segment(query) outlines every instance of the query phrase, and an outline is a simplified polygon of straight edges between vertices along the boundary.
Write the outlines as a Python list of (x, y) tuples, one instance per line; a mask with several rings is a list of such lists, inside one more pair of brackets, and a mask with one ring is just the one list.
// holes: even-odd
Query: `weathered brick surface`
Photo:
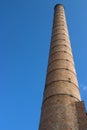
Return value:
[(57, 46), (51, 49), (50, 54), (50, 55), (54, 54), (54, 53), (59, 51), (60, 52), (61, 51), (66, 53), (70, 53), (68, 54), (72, 55), (71, 49), (69, 47), (62, 45), (64, 46), (60, 45), (58, 46)]
[(73, 59), (73, 57), (69, 54), (65, 52), (56, 52), (55, 54), (50, 56), (49, 59), (49, 64), (55, 60), (59, 60), (63, 59), (67, 60), (67, 59), (74, 64)]
[(65, 95), (59, 95), (57, 96), (58, 95), (51, 97), (44, 102), (43, 104), (41, 117), (40, 124), (40, 128), (38, 129), (43, 130), (79, 130), (78, 127), (77, 121), (77, 117), (75, 105), (75, 101), (79, 101), (77, 100), (72, 97)]
[(60, 95), (64, 94), (68, 95), (73, 96), (79, 100), (80, 99), (79, 88), (72, 83), (65, 81), (57, 81), (59, 82), (54, 82), (51, 84), (47, 86), (46, 86), (44, 94), (44, 100), (45, 100), (49, 97), (53, 95), (57, 95), (60, 94), (58, 95), (62, 94)]
[[(62, 34), (58, 34), (55, 38), (53, 35), (52, 40), (53, 41), (54, 41), (58, 39), (65, 39), (65, 40), (70, 42), (68, 38), (67, 40), (67, 36)], [(63, 29), (65, 27), (61, 28), (63, 27), (58, 27), (59, 29)]]
[[(61, 33), (65, 35), (68, 36), (68, 32), (66, 32), (63, 28), (60, 33), (60, 30), (59, 29), (55, 29), (54, 31), (53, 29), (52, 36), (54, 36)], [(61, 26), (63, 25), (61, 24), (60, 24)]]
[(58, 60), (56, 61), (55, 61), (50, 64), (49, 64), (47, 73), (51, 72), (53, 70), (58, 69), (61, 68), (59, 69), (65, 68), (63, 69), (68, 69), (74, 73), (76, 74), (75, 68), (74, 67), (74, 63), (73, 65), (70, 61), (62, 60)]
[[(68, 34), (68, 30), (66, 29), (64, 29), (68, 26), (64, 24), (67, 24), (65, 23), (64, 22), (60, 20), (60, 22), (58, 19), (59, 23), (56, 22), (58, 21), (54, 22), (58, 24), (55, 25), (54, 23), (53, 27), (53, 31), (51, 32), (56, 32), (56, 30), (59, 30), (61, 33), (61, 30), (65, 30), (65, 33)], [(60, 25), (60, 23), (61, 23), (61, 24)], [(63, 31), (63, 33), (64, 33), (64, 32)]]
[(78, 120), (79, 128), (79, 130), (87, 130), (87, 117), (85, 108), (84, 103), (83, 101), (79, 102), (76, 102), (76, 107)]
[(51, 42), (51, 49), (56, 46), (61, 46), (59, 45), (64, 46), (62, 45), (69, 47), (67, 48), (71, 48), (70, 45), (70, 43), (65, 41), (66, 40), (58, 40), (54, 42)]
[(70, 82), (72, 82), (78, 86), (78, 82), (75, 74), (68, 70), (64, 69), (58, 69), (56, 70), (55, 70), (49, 73), (51, 74), (48, 74), (46, 80), (46, 84), (49, 84), (54, 81), (61, 80), (66, 80)]
[(56, 47), (54, 46), (64, 45), (69, 47), (70, 49), (70, 43), (65, 41), (66, 40), (60, 40), (62, 39), (55, 41), (56, 42), (51, 42), (51, 48)]

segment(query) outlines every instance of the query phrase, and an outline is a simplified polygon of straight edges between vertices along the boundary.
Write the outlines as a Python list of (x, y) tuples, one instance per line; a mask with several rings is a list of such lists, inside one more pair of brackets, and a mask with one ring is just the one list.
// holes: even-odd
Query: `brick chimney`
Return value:
[(76, 105), (76, 103), (81, 103), (80, 93), (79, 90), (77, 78), (75, 68), (74, 63), (71, 46), (69, 36), (68, 31), (65, 14), (64, 8), (62, 4), (57, 4), (54, 9), (54, 19), (53, 23), (52, 34), (50, 50), (49, 56), (47, 73), (45, 86), (43, 100), (42, 106), (40, 123), (39, 130), (79, 130), (79, 122), (78, 118), (79, 118), (77, 110), (79, 105)]

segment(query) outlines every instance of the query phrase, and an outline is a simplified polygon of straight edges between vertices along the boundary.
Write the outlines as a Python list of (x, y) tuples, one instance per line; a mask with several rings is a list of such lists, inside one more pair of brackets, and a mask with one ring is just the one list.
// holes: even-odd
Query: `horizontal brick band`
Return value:
[[(66, 25), (67, 27), (66, 23), (62, 22), (61, 24), (61, 22), (56, 20), (53, 25), (53, 29), (55, 26), (61, 27), (62, 25), (65, 29)], [(67, 29), (66, 28), (66, 30), (67, 30)]]
[(79, 91), (79, 88), (76, 84), (71, 81), (67, 80), (55, 80), (57, 81), (53, 81), (50, 83), (45, 85), (45, 88), (56, 82), (62, 82), (60, 81), (64, 82), (68, 82), (72, 84), (78, 88)]
[(51, 50), (52, 49), (56, 47), (64, 46), (70, 49), (71, 52), (71, 50), (70, 46), (65, 45), (67, 44), (62, 45), (64, 44), (58, 44), (54, 46), (51, 46)]
[(64, 12), (60, 13), (61, 12), (56, 12), (54, 15), (54, 19), (57, 14), (57, 16), (61, 16), (65, 17), (65, 16)]
[(64, 18), (66, 23), (65, 13), (63, 12), (58, 12), (58, 11), (54, 14), (54, 18), (58, 17), (62, 17), (63, 20)]
[(56, 28), (53, 28), (52, 33), (52, 34), (58, 32), (62, 32), (62, 31), (68, 34), (69, 34), (67, 29), (66, 31), (64, 28), (58, 28), (60, 27)]
[(70, 71), (64, 70), (66, 69), (60, 69), (62, 70), (59, 69), (57, 70), (56, 70), (52, 72), (48, 75), (46, 79), (46, 83), (47, 85), (51, 83), (52, 82), (59, 80), (68, 80), (68, 82), (72, 82), (78, 86), (78, 84), (77, 77)]
[(65, 15), (64, 12), (59, 12), (57, 11), (54, 16), (54, 19), (56, 19), (56, 15), (58, 17), (59, 16), (63, 16), (64, 19)]
[(72, 70), (76, 73), (75, 69), (74, 64), (71, 64), (73, 63), (66, 61), (68, 60), (55, 60), (54, 62), (50, 62), (52, 63), (48, 65), (47, 73), (48, 72), (49, 72), (54, 69), (59, 68), (64, 68)]
[(71, 41), (68, 40), (70, 39), (66, 40), (68, 36), (60, 34), (61, 35), (55, 36), (57, 37), (53, 36), (52, 35), (51, 41), (54, 42), (58, 41), (58, 39), (62, 41), (66, 41), (66, 45), (67, 44)]
[(54, 41), (56, 42), (51, 41), (50, 45), (51, 43), (51, 48), (52, 46), (61, 45), (65, 45), (71, 48), (69, 40), (68, 42), (67, 42), (60, 39), (61, 40)]
[(69, 36), (68, 32), (67, 32), (63, 30), (59, 31), (61, 30), (57, 30), (57, 31), (52, 32), (52, 38), (54, 35), (54, 37), (58, 35), (64, 35), (69, 37)]
[[(65, 19), (64, 19), (60, 17), (56, 17), (58, 16), (54, 17), (54, 23), (55, 25), (55, 21), (61, 22), (62, 24), (62, 22), (66, 24), (66, 23)], [(67, 29), (67, 28), (66, 27), (66, 29)]]
[[(62, 24), (65, 23), (63, 24), (67, 26), (67, 24), (65, 20), (66, 19), (61, 18), (63, 17), (58, 17), (57, 19), (57, 15), (55, 18), (54, 16), (54, 21), (53, 25), (55, 25), (56, 22), (57, 24), (60, 23)], [(65, 29), (67, 29), (66, 27)]]
[(70, 41), (65, 39), (61, 39), (57, 38), (59, 39), (53, 40), (50, 42), (55, 42), (61, 40), (61, 41), (70, 42)]
[[(57, 24), (61, 24), (60, 25), (62, 24), (66, 26), (64, 27), (68, 26), (67, 25), (64, 19), (60, 18), (54, 18), (54, 22), (53, 26)], [(66, 30), (67, 30), (67, 28), (65, 28)]]
[(64, 18), (64, 14), (62, 13), (63, 14), (57, 13), (53, 16), (55, 17), (53, 18), (60, 17)]
[(63, 15), (65, 14), (63, 14), (62, 13), (60, 17), (59, 15), (56, 14), (54, 17), (54, 21), (53, 25), (55, 22), (56, 21), (60, 20), (63, 21), (65, 24), (66, 22), (66, 18), (65, 20), (64, 15), (63, 17), (62, 15)]
[(73, 71), (67, 68), (57, 68), (55, 69), (54, 69), (47, 73), (47, 77), (51, 72), (58, 70), (62, 70), (60, 69), (64, 70), (62, 69), (69, 71), (75, 75), (76, 78), (76, 73)]
[(59, 94), (52, 95), (47, 98), (43, 101), (43, 105), (49, 98), (51, 98), (55, 96), (63, 96), (63, 95), (72, 97), (78, 100), (79, 102), (80, 100), (78, 98), (70, 94), (66, 94), (63, 93)]
[(65, 22), (63, 26), (62, 24), (61, 26), (62, 22), (59, 27), (57, 24), (55, 24), (53, 25), (53, 29), (58, 28), (62, 28), (60, 27), (64, 28), (65, 30), (67, 32), (68, 32), (67, 29), (65, 29), (65, 28), (66, 25)]
[[(59, 28), (64, 27), (65, 30), (68, 31), (65, 27), (67, 27), (66, 23), (62, 22), (64, 21), (61, 22), (60, 20), (56, 20), (55, 23), (54, 23), (52, 28), (55, 29), (55, 28)], [(61, 26), (58, 26), (59, 25)]]
[(50, 54), (50, 57), (56, 53), (58, 52), (63, 53), (67, 53), (68, 54), (73, 58), (71, 54), (66, 51), (55, 51), (54, 53)]
[(62, 31), (62, 30), (66, 33), (68, 33), (68, 31), (67, 31), (63, 28), (61, 29), (55, 28), (52, 30), (52, 34), (53, 33), (57, 31)]
[(56, 40), (57, 39), (67, 39), (65, 40), (69, 41), (69, 39), (68, 35), (67, 35), (62, 32), (63, 33), (57, 33), (56, 35), (52, 35), (51, 40), (52, 41)]
[(74, 65), (75, 64), (71, 61), (67, 59), (56, 59), (54, 60), (48, 64), (48, 66), (54, 62), (57, 61), (61, 60), (65, 60), (69, 62)]
[(52, 34), (52, 37), (55, 37), (59, 35), (63, 35), (68, 37), (68, 34), (64, 33), (55, 33), (57, 34)]
[[(66, 87), (67, 89), (66, 88), (67, 91), (65, 93), (69, 93), (68, 92), (72, 93), (70, 90), (72, 89), (73, 92), (75, 90), (74, 94), (75, 94), (77, 90), (80, 94), (79, 86), (78, 88), (75, 84), (68, 82), (70, 81), (61, 80), (63, 81), (59, 80), (61, 81), (51, 83), (50, 85), (46, 86), (45, 85), (44, 92), (44, 98), (45, 98), (47, 93), (49, 93), (46, 91), (52, 92), (56, 91), (57, 93), (57, 89), (60, 94), (61, 90), (64, 94), (64, 92)], [(53, 90), (53, 91), (50, 90), (54, 89)]]

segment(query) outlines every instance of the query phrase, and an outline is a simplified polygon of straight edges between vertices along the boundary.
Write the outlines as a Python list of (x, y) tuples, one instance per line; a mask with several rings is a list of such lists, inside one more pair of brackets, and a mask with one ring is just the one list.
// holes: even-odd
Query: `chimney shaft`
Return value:
[(46, 80), (45, 88), (44, 93), (42, 108), (40, 123), (39, 130), (79, 130), (78, 125), (77, 114), (76, 110), (75, 103), (80, 101), (80, 93), (79, 91), (77, 78), (75, 69), (73, 57), (71, 48), (69, 36), (67, 26), (65, 14), (63, 5), (59, 4), (57, 4), (54, 9), (54, 19), (52, 31), (51, 45), (50, 50), (48, 65)]

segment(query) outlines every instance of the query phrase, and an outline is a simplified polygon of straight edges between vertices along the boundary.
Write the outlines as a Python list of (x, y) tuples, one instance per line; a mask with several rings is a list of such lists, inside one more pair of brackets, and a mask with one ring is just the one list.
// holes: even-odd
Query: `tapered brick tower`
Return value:
[(77, 78), (75, 69), (73, 57), (68, 32), (65, 15), (64, 9), (63, 5), (59, 4), (57, 4), (54, 9), (54, 19), (52, 33), (51, 44), (49, 57), (47, 73), (45, 88), (44, 93), (42, 108), (40, 123), (39, 130), (87, 130), (87, 118), (84, 106), (84, 102), (81, 101), (80, 95)]

